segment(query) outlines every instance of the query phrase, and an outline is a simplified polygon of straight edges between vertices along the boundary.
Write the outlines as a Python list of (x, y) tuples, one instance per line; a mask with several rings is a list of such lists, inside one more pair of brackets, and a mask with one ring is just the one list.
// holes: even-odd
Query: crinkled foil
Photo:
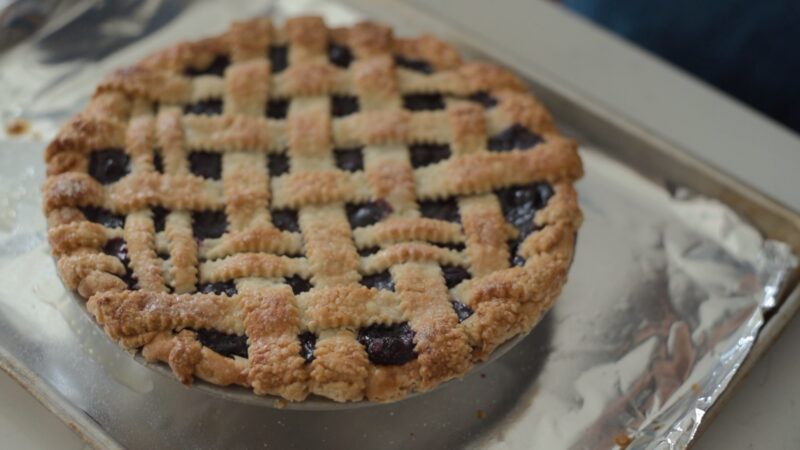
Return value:
[(224, 31), (230, 20), (269, 12), (284, 16), (314, 10), (338, 25), (356, 20), (358, 13), (330, 2), (283, 2), (279, 6), (247, 1), (168, 1), (72, 2), (57, 16), (28, 28), (37, 33), (0, 56), (0, 120), (6, 129), (0, 135), (0, 346), (57, 390), (121, 444), (131, 448), (443, 448), (472, 447), (491, 448), (606, 449), (629, 444), (629, 448), (684, 448), (691, 440), (706, 411), (721, 394), (751, 348), (794, 260), (787, 245), (765, 239), (723, 204), (680, 191), (674, 195), (587, 145), (582, 150), (587, 175), (578, 186), (585, 217), (569, 281), (557, 305), (527, 337), (495, 362), (437, 390), (398, 403), (335, 411), (298, 411), (238, 403), (180, 384), (141, 364), (110, 341), (85, 312), (83, 302), (63, 288), (48, 252), (39, 188), (44, 176), (43, 149), (61, 122), (80, 109), (103, 74), (177, 40)]

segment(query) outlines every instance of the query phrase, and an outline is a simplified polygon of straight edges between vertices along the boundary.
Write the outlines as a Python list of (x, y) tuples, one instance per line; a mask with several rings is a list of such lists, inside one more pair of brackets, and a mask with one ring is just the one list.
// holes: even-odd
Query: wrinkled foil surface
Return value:
[(43, 149), (63, 121), (82, 108), (102, 75), (179, 40), (223, 32), (231, 20), (269, 13), (279, 18), (311, 11), (325, 15), (330, 24), (345, 24), (361, 18), (358, 12), (332, 2), (165, 1), (67, 2), (56, 16), (2, 22), (15, 24), (14, 37), (41, 25), (36, 34), (0, 54), (0, 290), (0, 346), (80, 408), (121, 445), (133, 448), (177, 447), (184, 448), (386, 448), (609, 449), (629, 444), (628, 448), (668, 449), (688, 446), (706, 412), (724, 390), (751, 347), (795, 259), (787, 245), (766, 239), (724, 205), (679, 189), (671, 193), (588, 144), (581, 149), (587, 176), (577, 185), (585, 217), (570, 278), (558, 303), (533, 331), (498, 360), (432, 392), (397, 403), (330, 411), (298, 411), (238, 403), (197, 388), (187, 388), (136, 360), (108, 339), (85, 311), (83, 300), (63, 288), (48, 250), (39, 187), (44, 178)]

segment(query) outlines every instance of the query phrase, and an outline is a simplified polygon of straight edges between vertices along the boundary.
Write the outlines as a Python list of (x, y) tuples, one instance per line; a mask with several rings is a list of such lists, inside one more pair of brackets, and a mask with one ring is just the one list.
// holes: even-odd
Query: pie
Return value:
[(46, 149), (47, 177), (42, 189), (49, 241), (63, 283), (87, 300), (86, 307), (114, 341), (152, 362), (165, 362), (183, 384), (198, 379), (218, 385), (237, 385), (295, 402), (314, 394), (337, 401), (391, 402), (462, 376), (510, 338), (527, 333), (554, 303), (566, 279), (582, 217), (572, 183), (583, 175), (576, 143), (559, 135), (548, 112), (509, 71), (491, 64), (463, 61), (453, 47), (434, 37), (396, 38), (389, 27), (366, 21), (347, 28), (328, 28), (319, 17), (296, 17), (279, 26), (265, 18), (233, 23), (224, 35), (176, 45), (108, 76), (97, 88), (86, 108), (66, 123)]

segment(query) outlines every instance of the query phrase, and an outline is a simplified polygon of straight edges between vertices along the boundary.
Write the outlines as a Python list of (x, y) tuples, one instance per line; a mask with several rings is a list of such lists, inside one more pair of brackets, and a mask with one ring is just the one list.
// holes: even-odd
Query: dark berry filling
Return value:
[(388, 270), (383, 272), (371, 275), (363, 276), (360, 282), (360, 284), (370, 288), (375, 288), (381, 290), (395, 291), (395, 286), (394, 282)]
[(291, 288), (294, 294), (297, 295), (304, 292), (309, 291), (312, 287), (311, 283), (306, 279), (300, 277), (296, 275), (286, 278), (286, 282)]
[(488, 149), (494, 151), (509, 151), (513, 149), (526, 149), (534, 146), (543, 141), (541, 137), (521, 125), (515, 124), (498, 134), (492, 137), (488, 141)]
[(123, 264), (127, 266), (130, 261), (126, 242), (121, 238), (113, 238), (108, 240), (103, 248), (103, 253), (113, 256), (117, 257)]
[(544, 207), (553, 194), (553, 191), (550, 185), (545, 183), (535, 183), (522, 186), (515, 186), (495, 191), (498, 197), (506, 220), (517, 228), (520, 232), (519, 241), (521, 241), (531, 233), (536, 230), (536, 226), (533, 221), (536, 211)]
[(97, 223), (109, 228), (120, 228), (124, 227), (125, 217), (120, 215), (116, 215), (105, 209), (94, 207), (84, 207), (80, 209), (86, 218), (88, 220), (92, 222)]
[(445, 144), (413, 144), (409, 146), (411, 163), (414, 168), (417, 168), (429, 165), (440, 161), (449, 158), (451, 154), (450, 147)]
[(401, 365), (410, 361), (416, 358), (417, 354), (414, 350), (414, 344), (413, 340), (415, 334), (407, 323), (388, 325), (375, 325), (360, 329), (358, 335), (357, 339), (365, 348), (369, 359), (372, 363), (380, 365)]
[(299, 335), (298, 338), (300, 342), (300, 356), (303, 357), (306, 363), (309, 363), (315, 359), (314, 353), (317, 337), (316, 335), (310, 332), (306, 332)]
[(434, 201), (419, 201), (420, 211), (423, 217), (458, 223), (460, 222), (460, 217), (456, 198), (453, 197), (442, 200)]
[(348, 47), (342, 46), (334, 43), (330, 43), (327, 50), (329, 60), (331, 63), (342, 68), (347, 68), (352, 63), (353, 57), (351, 52)]
[(234, 281), (227, 281), (225, 282), (220, 282), (199, 284), (197, 288), (199, 293), (209, 294), (211, 293), (219, 295), (225, 295), (230, 297), (236, 295), (238, 291)]
[(156, 206), (151, 209), (153, 214), (152, 219), (153, 217), (154, 227), (156, 232), (164, 231), (165, 227), (165, 223), (166, 217), (169, 211), (164, 208), (160, 206)]
[(388, 215), (392, 212), (392, 207), (385, 200), (379, 199), (378, 201), (362, 204), (347, 204), (346, 209), (347, 215), (352, 228), (367, 226), (376, 223)]
[(208, 67), (202, 69), (188, 68), (186, 69), (185, 74), (189, 76), (210, 75), (224, 76), (224, 72), (227, 67), (230, 63), (229, 57), (222, 55), (218, 55), (212, 62)]
[(333, 96), (331, 99), (331, 113), (333, 117), (343, 117), (354, 113), (359, 110), (359, 103), (357, 98), (352, 96)]
[(220, 179), (222, 170), (222, 157), (220, 153), (204, 152), (191, 152), (188, 157), (190, 165), (191, 172), (202, 177), (212, 179)]
[(336, 164), (340, 169), (352, 172), (363, 170), (363, 156), (361, 147), (354, 149), (335, 149), (334, 153)]
[(459, 243), (448, 243), (438, 244), (438, 246), (446, 248), (450, 250), (457, 251), (461, 251), (465, 249), (465, 244), (461, 242), (457, 242)]
[(402, 56), (398, 55), (394, 57), (397, 65), (412, 70), (424, 73), (429, 74), (433, 73), (433, 68), (427, 61), (421, 60), (408, 59)]
[(195, 238), (199, 239), (218, 238), (224, 233), (227, 227), (227, 219), (225, 213), (221, 211), (200, 211), (192, 213), (192, 227)]
[(114, 238), (109, 240), (108, 240), (103, 248), (103, 253), (116, 257), (121, 261), (125, 268), (126, 272), (121, 278), (125, 282), (129, 289), (135, 289), (137, 281), (129, 265), (130, 262), (127, 244), (122, 238)]
[(271, 212), (272, 222), (278, 229), (285, 231), (296, 232), (300, 231), (297, 212), (296, 210), (284, 209), (280, 210), (275, 210)]
[(160, 173), (164, 173), (163, 160), (161, 153), (161, 152), (157, 151), (153, 151), (153, 163), (155, 171)]
[(438, 94), (416, 94), (404, 96), (403, 99), (404, 107), (409, 110), (413, 111), (434, 110), (445, 109), (445, 104), (442, 95)]
[(525, 259), (517, 253), (519, 246), (517, 241), (510, 243), (510, 262), (511, 266), (515, 266), (520, 267), (525, 265)]
[(286, 69), (288, 64), (288, 48), (285, 46), (270, 46), (268, 56), (271, 63), (271, 69), (272, 73), (277, 73), (282, 71)]
[(202, 345), (224, 356), (231, 357), (235, 355), (245, 358), (249, 357), (248, 356), (247, 336), (234, 335), (211, 330), (201, 329), (197, 331), (197, 337)]
[(450, 289), (456, 286), (465, 280), (471, 278), (470, 273), (466, 269), (459, 266), (443, 266), (442, 269), (447, 287)]
[(374, 247), (368, 247), (362, 248), (358, 250), (358, 254), (363, 257), (369, 256), (376, 253), (380, 250), (380, 247), (376, 246), (372, 246)]
[(287, 116), (289, 104), (288, 100), (271, 100), (267, 102), (266, 110), (266, 114), (268, 118), (275, 119), (283, 119)]
[(208, 99), (184, 106), (184, 114), (207, 115), (218, 115), (222, 113), (222, 101), (218, 99)]
[(130, 158), (124, 151), (117, 149), (105, 149), (103, 150), (97, 150), (90, 153), (89, 170), (89, 174), (102, 184), (107, 184), (112, 183), (120, 179), (130, 171)]
[(286, 154), (270, 154), (268, 157), (268, 166), (269, 176), (276, 177), (288, 172), (289, 168), (289, 160)]
[(487, 110), (497, 105), (497, 100), (486, 92), (482, 91), (476, 93), (469, 96), (468, 99), (476, 102), (482, 104)]
[(462, 322), (468, 318), (474, 313), (472, 309), (468, 306), (456, 300), (454, 300), (451, 302), (460, 322)]

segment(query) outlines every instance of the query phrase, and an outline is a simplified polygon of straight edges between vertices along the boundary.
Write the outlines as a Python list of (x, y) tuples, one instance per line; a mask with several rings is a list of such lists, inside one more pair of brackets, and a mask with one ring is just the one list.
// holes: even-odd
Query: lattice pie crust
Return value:
[(558, 135), (549, 114), (514, 75), (494, 65), (463, 61), (452, 47), (434, 37), (396, 38), (388, 27), (366, 21), (348, 28), (327, 28), (319, 17), (298, 17), (279, 27), (266, 18), (234, 23), (224, 35), (176, 45), (111, 75), (98, 87), (87, 108), (69, 121), (46, 149), (47, 179), (43, 188), (50, 242), (63, 282), (88, 300), (87, 307), (109, 335), (127, 349), (139, 349), (147, 360), (167, 362), (181, 382), (190, 384), (194, 377), (219, 385), (239, 385), (297, 402), (314, 393), (338, 401), (392, 401), (461, 376), (509, 338), (528, 332), (555, 300), (566, 278), (581, 217), (572, 183), (583, 174), (575, 143)]

